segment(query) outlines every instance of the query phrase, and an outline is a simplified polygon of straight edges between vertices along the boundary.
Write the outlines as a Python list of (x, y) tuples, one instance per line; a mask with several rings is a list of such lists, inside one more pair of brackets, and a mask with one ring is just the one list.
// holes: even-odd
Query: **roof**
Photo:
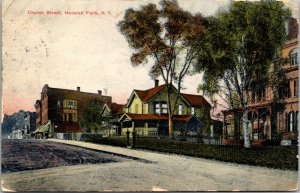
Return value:
[[(271, 102), (269, 101), (265, 101), (267, 102), (261, 103), (250, 105), (248, 106), (248, 110), (250, 111), (256, 109), (265, 108), (269, 108), (274, 104), (271, 100)], [(225, 114), (226, 115), (230, 114), (241, 113), (243, 112), (243, 108), (241, 107), (237, 108), (234, 108), (220, 111), (224, 114), (223, 115)]]
[(182, 93), (183, 97), (189, 102), (191, 106), (196, 107), (208, 106), (211, 107), (211, 106), (203, 96), (199, 95), (186, 94)]
[(134, 90), (135, 92), (142, 101), (145, 102), (152, 98), (153, 97), (166, 87), (166, 84), (164, 84), (159, 86), (146, 90)]
[[(164, 84), (147, 90), (133, 90), (142, 101), (143, 102), (145, 102), (151, 99), (166, 87), (166, 84)], [(196, 107), (208, 106), (211, 107), (210, 103), (201, 95), (186, 94), (182, 93), (181, 94), (184, 98), (191, 106)]]
[[(112, 97), (110, 96), (103, 95), (99, 93), (95, 93), (83, 92), (79, 90), (73, 90), (58, 88), (48, 87), (50, 86), (46, 84), (43, 88), (41, 94), (46, 93), (47, 93), (48, 97), (53, 98), (51, 99), (60, 98), (64, 98), (75, 99), (79, 101), (84, 102), (98, 101), (103, 103), (110, 104), (112, 100)], [(36, 105), (38, 102), (37, 100)]]
[[(161, 114), (163, 115), (155, 114), (137, 114), (125, 113), (121, 119), (125, 116), (132, 120), (168, 120), (168, 114)], [(195, 117), (196, 119), (196, 116), (192, 115), (174, 115), (173, 118), (174, 121), (183, 121), (188, 122), (191, 118)]]
[(125, 105), (123, 104), (111, 103), (110, 108), (110, 109), (113, 115), (114, 114), (122, 114), (123, 113), (123, 109)]
[(41, 126), (32, 133), (34, 133), (43, 132), (41, 133), (48, 132), (49, 132), (49, 126), (50, 125), (46, 124)]

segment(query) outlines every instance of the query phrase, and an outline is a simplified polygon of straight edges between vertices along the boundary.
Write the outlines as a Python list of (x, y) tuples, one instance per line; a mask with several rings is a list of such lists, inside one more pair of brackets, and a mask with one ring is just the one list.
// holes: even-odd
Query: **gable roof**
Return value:
[(211, 107), (210, 103), (208, 103), (206, 99), (201, 95), (197, 95), (187, 94), (182, 93), (182, 96), (189, 102), (191, 106), (195, 107), (199, 107), (206, 106)]
[(114, 114), (122, 114), (123, 113), (123, 109), (125, 105), (123, 104), (111, 103), (110, 108), (110, 109), (113, 115)]
[(106, 109), (108, 109), (111, 113), (112, 114), (116, 115), (123, 114), (123, 108), (127, 105), (122, 104), (118, 104), (113, 102), (114, 103), (108, 104), (110, 105), (106, 104), (104, 106), (102, 114), (105, 110)]
[[(129, 99), (129, 101), (131, 101), (135, 93), (136, 96), (141, 99), (142, 102), (146, 102), (153, 98), (155, 96), (165, 88), (166, 88), (166, 84), (164, 84), (150, 89), (144, 90), (134, 90)], [(209, 102), (201, 95), (186, 94), (182, 93), (181, 94), (180, 93), (181, 97), (184, 100), (193, 107), (201, 107), (205, 106), (211, 108), (211, 106)], [(172, 85), (172, 88), (175, 89), (176, 92), (178, 92), (176, 88)], [(129, 102), (127, 105), (128, 105), (131, 103)]]
[(157, 94), (166, 87), (166, 84), (164, 84), (159, 86), (146, 90), (134, 90), (134, 91), (143, 102), (145, 102), (149, 100)]

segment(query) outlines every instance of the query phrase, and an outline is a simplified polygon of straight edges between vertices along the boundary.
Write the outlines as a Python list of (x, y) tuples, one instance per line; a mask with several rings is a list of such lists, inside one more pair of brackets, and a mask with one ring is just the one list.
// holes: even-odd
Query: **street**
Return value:
[[(297, 189), (298, 185), (298, 171), (293, 171), (281, 170), (243, 165), (177, 155), (159, 153), (141, 150), (137, 150), (68, 140), (62, 140), (53, 139), (49, 140), (36, 140), (37, 142), (29, 140), (20, 140), (17, 144), (35, 143), (38, 143), (42, 147), (51, 145), (51, 152), (55, 152), (59, 146), (65, 149), (71, 148), (70, 152), (83, 152), (88, 151), (91, 156), (99, 156), (89, 163), (87, 162), (78, 162), (64, 166), (58, 164), (47, 168), (34, 170), (26, 170), (14, 172), (7, 172), (3, 174), (1, 179), (2, 189), (17, 191), (158, 191), (162, 190), (171, 191), (230, 191), (234, 190), (247, 191), (288, 191)], [(9, 152), (3, 151), (8, 144), (2, 142), (2, 159), (8, 159), (1, 164), (12, 163), (8, 161), (15, 156), (8, 156)], [(32, 161), (36, 162), (51, 162), (49, 158), (46, 159), (40, 158)], [(49, 149), (40, 148), (41, 154), (46, 155)], [(58, 161), (64, 154), (56, 154)], [(81, 147), (90, 148), (91, 150), (84, 149)], [(111, 152), (114, 154), (109, 154), (104, 152)], [(98, 163), (96, 159), (102, 159)], [(96, 152), (91, 149), (93, 149), (101, 152)], [(118, 154), (124, 155), (121, 158)], [(25, 160), (26, 155), (23, 155)], [(64, 144), (73, 145), (68, 146)]]

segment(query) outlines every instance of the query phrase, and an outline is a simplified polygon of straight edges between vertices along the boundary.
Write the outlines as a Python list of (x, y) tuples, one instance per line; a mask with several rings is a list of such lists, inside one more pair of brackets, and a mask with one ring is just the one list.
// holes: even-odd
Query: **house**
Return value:
[(53, 134), (60, 133), (70, 133), (83, 132), (83, 128), (80, 128), (79, 121), (83, 118), (85, 109), (92, 103), (106, 104), (110, 105), (112, 101), (112, 97), (102, 95), (101, 90), (98, 90), (98, 93), (89, 93), (80, 91), (80, 87), (77, 87), (77, 90), (73, 90), (49, 87), (46, 83), (42, 89), (41, 95), (41, 99), (36, 101), (35, 105), (36, 111), (36, 124), (37, 128), (38, 128), (48, 123), (48, 121), (51, 121), (51, 126)]
[(110, 104), (105, 104), (103, 108), (102, 117), (104, 117), (105, 122), (104, 120), (102, 123), (102, 129), (100, 129), (106, 133), (103, 134), (108, 135), (120, 135), (121, 133), (121, 124), (119, 121), (119, 119), (124, 112), (124, 109), (125, 105), (123, 104), (118, 104), (113, 102)]
[[(119, 120), (121, 124), (121, 135), (125, 135), (127, 131), (131, 132), (136, 131), (137, 135), (144, 136), (163, 136), (168, 135), (168, 122), (167, 89), (166, 84), (159, 86), (158, 80), (155, 80), (155, 87), (145, 90), (133, 90), (124, 109), (125, 112)], [(209, 129), (210, 114), (211, 106), (203, 96), (179, 93), (176, 88), (172, 86), (171, 98), (173, 101), (177, 98), (176, 110), (172, 119), (174, 123), (174, 136), (196, 136), (198, 133)]]
[[(291, 18), (288, 22), (288, 30), (289, 39), (282, 48), (282, 57), (291, 59), (289, 63), (283, 66), (283, 70), (287, 81), (286, 83), (286, 87), (288, 91), (286, 96), (280, 96), (280, 100), (276, 101), (274, 99), (274, 94), (272, 88), (266, 88), (260, 92), (251, 92), (251, 99), (248, 110), (249, 110), (249, 118), (250, 122), (249, 126), (251, 131), (250, 139), (253, 145), (260, 145), (267, 140), (277, 139), (290, 140), (296, 142), (298, 137), (299, 119), (298, 111), (299, 95), (299, 71), (298, 67), (299, 63), (298, 29), (297, 19)], [(224, 119), (224, 123), (228, 123), (231, 122), (231, 124), (224, 124), (224, 144), (242, 144), (243, 132), (241, 118), (241, 110), (237, 109), (232, 109), (230, 110), (223, 111)]]

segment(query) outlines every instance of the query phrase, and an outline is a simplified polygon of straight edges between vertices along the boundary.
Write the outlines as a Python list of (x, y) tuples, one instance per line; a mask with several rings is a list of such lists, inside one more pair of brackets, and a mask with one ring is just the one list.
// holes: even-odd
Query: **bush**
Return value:
[(90, 142), (98, 144), (102, 144), (116, 146), (125, 147), (127, 146), (126, 142), (126, 138), (124, 137), (102, 137), (104, 138), (96, 139), (88, 139), (84, 141), (89, 142)]
[(102, 138), (102, 135), (100, 134), (94, 134), (88, 133), (84, 133), (80, 135), (80, 139), (78, 140), (82, 141), (95, 140), (97, 140)]
[(252, 165), (257, 166), (263, 166), (275, 168), (282, 169), (298, 170), (298, 158), (297, 160), (298, 151), (297, 147), (285, 147), (279, 146), (261, 147), (251, 148), (249, 149), (241, 147), (231, 146), (218, 146), (214, 145), (200, 144), (188, 142), (169, 140), (162, 140), (150, 138), (138, 138), (136, 147), (138, 148), (151, 150), (185, 155), (204, 158), (212, 159), (229, 162)]
[[(136, 148), (144, 149), (161, 152), (171, 153), (203, 158), (211, 159), (229, 162), (252, 165), (255, 166), (262, 166), (280, 169), (298, 170), (298, 161), (297, 157), (298, 153), (298, 147), (269, 146), (253, 147), (248, 149), (243, 147), (231, 146), (212, 145), (196, 143), (191, 142), (174, 140), (166, 139), (162, 139), (143, 137), (138, 137), (137, 140)], [(110, 145), (117, 146), (126, 147), (126, 137), (106, 137), (99, 139), (90, 139), (85, 141), (94, 143)]]

